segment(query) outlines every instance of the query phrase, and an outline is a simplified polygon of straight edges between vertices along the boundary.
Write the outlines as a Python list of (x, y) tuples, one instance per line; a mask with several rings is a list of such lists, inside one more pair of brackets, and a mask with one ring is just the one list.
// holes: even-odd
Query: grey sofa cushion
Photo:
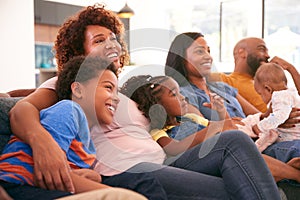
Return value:
[(17, 101), (21, 99), (21, 97), (10, 97), (6, 98), (0, 98), (0, 133), (1, 135), (5, 134), (9, 135), (12, 133), (11, 131), (8, 114), (11, 109), (16, 103)]
[(21, 99), (21, 97), (9, 97), (5, 98), (0, 98), (0, 153), (1, 153), (3, 148), (9, 139), (11, 134), (12, 134), (10, 126), (8, 112), (9, 114), (10, 109), (14, 106), (17, 101)]
[(278, 185), (278, 187), (284, 192), (285, 196), (285, 198), (281, 193), (281, 199), (284, 200), (299, 200), (300, 198), (300, 186), (298, 185), (290, 184), (286, 182), (280, 182), (276, 184)]

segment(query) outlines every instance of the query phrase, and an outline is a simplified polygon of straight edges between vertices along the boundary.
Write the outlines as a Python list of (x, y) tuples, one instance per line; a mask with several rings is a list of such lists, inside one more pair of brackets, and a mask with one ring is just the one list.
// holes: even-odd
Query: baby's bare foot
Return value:
[(300, 157), (295, 157), (297, 158), (294, 158), (287, 162), (287, 164), (293, 167), (298, 169), (299, 171), (300, 169)]

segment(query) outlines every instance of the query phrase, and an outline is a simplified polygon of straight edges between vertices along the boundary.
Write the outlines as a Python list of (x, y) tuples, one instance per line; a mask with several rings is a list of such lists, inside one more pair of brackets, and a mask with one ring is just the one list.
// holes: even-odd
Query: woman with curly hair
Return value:
[[(94, 40), (96, 41), (91, 41), (92, 45), (89, 47), (87, 47), (88, 43), (87, 38), (96, 30), (92, 30), (91, 27), (103, 27), (111, 32), (112, 40), (116, 41), (115, 45), (120, 46), (121, 50), (121, 55), (115, 56), (115, 63), (120, 68), (124, 66), (129, 61), (129, 57), (126, 44), (124, 40), (124, 26), (123, 24), (116, 15), (116, 14), (111, 11), (104, 9), (103, 5), (91, 6), (88, 7), (77, 15), (69, 18), (62, 26), (59, 30), (55, 44), (54, 48), (55, 52), (55, 57), (57, 61), (58, 67), (58, 71), (60, 71), (65, 63), (69, 60), (75, 56), (80, 55), (86, 55), (90, 53), (92, 47), (104, 41), (99, 37)], [(102, 54), (99, 50), (97, 55)], [(99, 55), (102, 56), (106, 55)]]

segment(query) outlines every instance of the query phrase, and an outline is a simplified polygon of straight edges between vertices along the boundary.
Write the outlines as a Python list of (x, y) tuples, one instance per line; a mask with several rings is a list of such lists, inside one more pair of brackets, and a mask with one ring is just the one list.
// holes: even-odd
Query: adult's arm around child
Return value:
[(12, 130), (14, 134), (30, 145), (33, 151), (35, 181), (37, 186), (44, 188), (73, 192), (75, 190), (71, 180), (65, 154), (51, 136), (40, 123), (39, 111), (52, 105), (58, 101), (57, 96), (54, 90), (44, 88), (40, 88), (28, 96), (21, 100), (14, 106), (10, 112), (10, 121)]

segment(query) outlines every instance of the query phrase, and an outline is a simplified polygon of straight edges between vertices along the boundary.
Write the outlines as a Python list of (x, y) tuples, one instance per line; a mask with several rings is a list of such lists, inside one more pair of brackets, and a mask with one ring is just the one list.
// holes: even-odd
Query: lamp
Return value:
[(125, 5), (117, 14), (120, 18), (129, 18), (134, 15), (134, 11), (127, 5), (127, 1)]

